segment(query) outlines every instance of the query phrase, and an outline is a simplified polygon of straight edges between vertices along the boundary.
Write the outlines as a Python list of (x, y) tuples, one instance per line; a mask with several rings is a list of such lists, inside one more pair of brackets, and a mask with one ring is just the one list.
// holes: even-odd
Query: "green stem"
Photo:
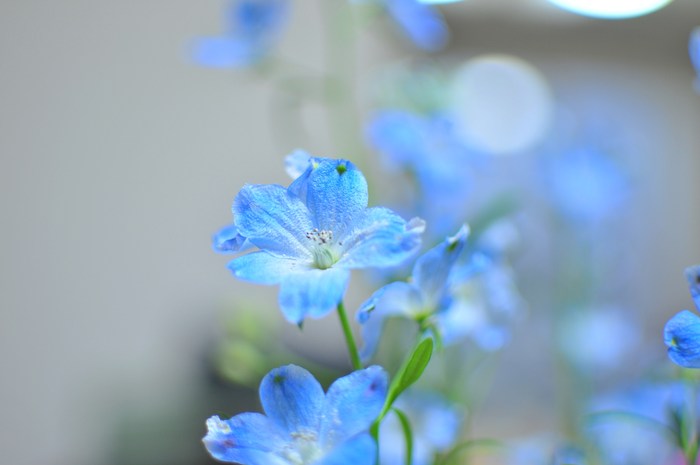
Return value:
[(338, 314), (346, 341), (350, 358), (354, 369), (358, 370), (363, 368), (362, 364), (349, 321), (342, 301), (338, 303), (337, 310)]
[(696, 465), (698, 454), (698, 437), (696, 411), (697, 407), (697, 381), (692, 370), (687, 370), (686, 380), (686, 406), (687, 408), (685, 425), (686, 433), (684, 452), (687, 465)]

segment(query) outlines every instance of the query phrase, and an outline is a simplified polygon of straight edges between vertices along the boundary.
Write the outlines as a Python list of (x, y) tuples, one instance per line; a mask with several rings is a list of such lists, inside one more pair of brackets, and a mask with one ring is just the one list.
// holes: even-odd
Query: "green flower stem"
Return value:
[(345, 337), (348, 348), (349, 355), (354, 369), (358, 370), (363, 368), (363, 367), (349, 321), (342, 301), (338, 303), (337, 310), (338, 314)]
[(686, 436), (684, 439), (684, 453), (687, 465), (696, 465), (698, 454), (698, 434), (696, 413), (698, 400), (697, 397), (697, 379), (694, 372), (691, 368), (690, 370), (684, 370), (684, 375), (686, 383), (686, 406), (687, 410), (683, 427)]

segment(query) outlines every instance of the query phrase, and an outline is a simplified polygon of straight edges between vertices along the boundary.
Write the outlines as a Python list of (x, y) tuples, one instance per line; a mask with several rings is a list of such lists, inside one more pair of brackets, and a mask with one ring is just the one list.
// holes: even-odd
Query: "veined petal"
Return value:
[(410, 317), (422, 309), (423, 304), (420, 294), (416, 288), (410, 284), (403, 282), (393, 282), (375, 292), (369, 299), (362, 304), (357, 313), (356, 317), (361, 326), (363, 345), (360, 351), (360, 355), (363, 361), (368, 360), (375, 352), (379, 344), (385, 319), (391, 316), (404, 315)]
[(203, 441), (208, 451), (215, 459), (226, 462), (233, 462), (245, 465), (289, 465), (276, 455), (276, 451), (281, 451), (286, 445), (288, 440), (273, 422), (263, 415), (256, 413), (243, 413), (226, 420), (222, 420), (216, 415), (207, 420), (208, 431)]
[(674, 363), (687, 368), (700, 368), (700, 317), (688, 310), (684, 310), (673, 317), (666, 323), (664, 330), (664, 341), (668, 348), (668, 355)]
[(309, 269), (284, 276), (281, 282), (279, 298), (279, 303), (284, 316), (290, 323), (300, 324), (306, 316), (320, 318), (335, 308), (342, 299), (347, 286), (350, 274), (348, 270), (333, 267), (324, 270), (316, 269)]
[(688, 268), (685, 270), (685, 274), (688, 281), (689, 285), (690, 292), (695, 304), (697, 309), (700, 311), (700, 265), (696, 265)]
[(336, 265), (346, 268), (387, 267), (399, 265), (418, 251), (421, 244), (421, 237), (426, 225), (422, 220), (415, 218), (407, 222), (390, 210), (382, 207), (368, 208), (358, 216), (341, 240), (345, 252)]
[(463, 249), (468, 235), (468, 229), (464, 224), (454, 237), (449, 237), (444, 241), (418, 258), (414, 266), (412, 275), (416, 286), (420, 289), (423, 294), (426, 301), (436, 304), (439, 300), (447, 283), (448, 277), (453, 265)]
[(350, 162), (346, 160), (319, 159), (318, 165), (309, 172), (306, 188), (306, 204), (314, 219), (316, 228), (330, 230), (338, 237), (353, 226), (356, 216), (362, 212), (367, 207), (368, 197), (368, 189), (366, 181), (361, 172)]
[(233, 210), (235, 221), (240, 233), (261, 250), (265, 250), (275, 255), (290, 257), (312, 257), (305, 234), (313, 229), (313, 223), (309, 212), (305, 205), (298, 197), (288, 192), (284, 187), (277, 185), (245, 185), (234, 199)]
[(376, 460), (376, 445), (370, 434), (364, 433), (352, 438), (334, 447), (330, 453), (318, 461), (314, 462), (313, 465), (374, 465)]
[(304, 264), (292, 258), (277, 257), (263, 251), (256, 251), (237, 258), (228, 263), (228, 267), (237, 278), (254, 283), (268, 285), (278, 284), (288, 275), (296, 272)]
[(244, 251), (254, 246), (248, 240), (240, 234), (235, 224), (231, 224), (220, 229), (212, 238), (212, 246), (214, 250), (219, 253), (230, 254)]
[(271, 370), (263, 379), (260, 386), (260, 397), (263, 408), (268, 417), (282, 429), (290, 433), (316, 434), (319, 429), (319, 423), (325, 400), (325, 394), (319, 382), (306, 369), (293, 365), (288, 365)]
[(368, 432), (370, 426), (382, 409), (387, 394), (388, 376), (384, 369), (375, 365), (362, 370), (358, 370), (335, 381), (330, 387), (326, 396), (326, 403), (321, 426), (320, 443), (324, 449), (328, 449), (360, 433)]

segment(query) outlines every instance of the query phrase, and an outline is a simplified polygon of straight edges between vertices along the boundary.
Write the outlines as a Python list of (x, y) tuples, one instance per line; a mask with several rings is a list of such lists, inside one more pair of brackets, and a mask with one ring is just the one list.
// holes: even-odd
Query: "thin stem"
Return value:
[(362, 364), (349, 321), (342, 300), (337, 307), (338, 314), (346, 341), (350, 358), (354, 369), (358, 370), (363, 368)]
[(686, 406), (687, 408), (685, 426), (687, 433), (684, 453), (687, 465), (696, 465), (698, 454), (698, 437), (696, 413), (697, 405), (697, 380), (691, 370), (687, 370), (686, 381)]

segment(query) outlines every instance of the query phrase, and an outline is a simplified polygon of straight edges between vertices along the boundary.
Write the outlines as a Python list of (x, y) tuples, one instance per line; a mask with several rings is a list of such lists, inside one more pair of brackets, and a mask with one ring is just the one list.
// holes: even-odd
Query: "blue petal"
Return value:
[(691, 61), (697, 72), (700, 73), (700, 27), (696, 27), (691, 33), (689, 44), (689, 53)]
[(322, 317), (335, 308), (342, 299), (346, 289), (350, 274), (348, 270), (333, 268), (323, 270), (317, 269), (311, 269), (301, 272), (287, 275), (282, 279), (279, 297), (279, 303), (284, 316), (290, 323), (300, 324), (306, 316), (317, 318)]
[(404, 282), (394, 282), (378, 290), (366, 301), (362, 304), (357, 313), (357, 319), (362, 326), (361, 331), (363, 343), (360, 353), (362, 360), (366, 361), (374, 354), (379, 344), (385, 319), (391, 316), (402, 315), (410, 317), (421, 311), (423, 304), (420, 294), (414, 286)]
[(203, 441), (209, 453), (216, 459), (221, 461), (238, 463), (244, 465), (288, 465), (287, 461), (280, 459), (275, 452), (283, 450), (288, 441), (283, 434), (272, 421), (263, 415), (256, 413), (243, 413), (226, 420), (222, 420), (217, 416), (212, 417), (207, 420), (208, 431)]
[(313, 161), (318, 159), (314, 157), (304, 150), (298, 149), (292, 152), (285, 157), (285, 172), (293, 179), (297, 179), (311, 167)]
[(386, 208), (376, 207), (366, 210), (357, 217), (351, 229), (340, 239), (345, 252), (336, 265), (351, 269), (370, 267), (389, 267), (399, 265), (412, 256), (419, 250), (421, 243), (421, 236), (425, 229), (425, 224), (422, 220), (415, 218), (408, 222)]
[(350, 162), (345, 160), (319, 159), (318, 166), (309, 173), (307, 184), (306, 204), (315, 221), (315, 226), (320, 229), (331, 230), (338, 237), (352, 227), (356, 216), (366, 209), (368, 200), (368, 190), (366, 180), (360, 171)]
[(313, 463), (313, 465), (374, 465), (376, 461), (376, 443), (369, 434), (364, 433), (356, 436), (338, 445), (327, 455), (320, 460)]
[(668, 348), (668, 355), (674, 363), (687, 368), (700, 368), (700, 317), (689, 311), (685, 310), (672, 317), (666, 324), (664, 330), (664, 341)]
[(233, 210), (235, 222), (241, 234), (257, 247), (276, 255), (290, 257), (307, 258), (311, 261), (311, 254), (305, 234), (314, 228), (308, 209), (298, 197), (291, 194), (284, 187), (277, 185), (245, 185), (234, 199)]
[(293, 365), (288, 365), (271, 370), (263, 379), (260, 386), (260, 397), (263, 408), (268, 417), (283, 430), (292, 433), (316, 433), (319, 429), (319, 424), (325, 400), (325, 394), (320, 384), (306, 369)]
[(418, 258), (414, 267), (412, 276), (415, 284), (421, 291), (426, 302), (436, 305), (444, 292), (451, 269), (464, 247), (468, 234), (468, 229), (464, 224), (459, 230), (455, 236), (448, 238), (440, 244), (427, 252)]
[(212, 238), (212, 248), (217, 252), (227, 254), (240, 252), (252, 247), (252, 244), (244, 237), (240, 234), (235, 224), (231, 224), (220, 229)]
[(685, 274), (688, 281), (689, 285), (690, 292), (695, 304), (697, 309), (700, 310), (700, 265), (696, 265), (688, 268), (685, 270)]
[(239, 257), (229, 262), (228, 267), (237, 278), (254, 283), (268, 285), (278, 284), (288, 275), (292, 273), (296, 273), (301, 264), (296, 260), (287, 258), (276, 257), (264, 251), (257, 251)]
[(288, 14), (288, 0), (238, 0), (233, 3), (230, 13), (231, 33), (240, 35), (251, 40), (266, 38), (271, 39), (278, 34), (279, 31), (286, 21)]
[(193, 43), (191, 53), (194, 61), (203, 66), (222, 68), (247, 66), (253, 62), (258, 58), (259, 53), (250, 43), (231, 37), (204, 37), (196, 39)]
[(386, 399), (388, 380), (388, 374), (380, 366), (371, 366), (362, 370), (358, 370), (335, 381), (330, 387), (326, 396), (326, 404), (321, 427), (320, 442), (324, 450), (337, 445), (351, 437), (367, 431), (380, 412)]
[(428, 5), (421, 4), (416, 0), (387, 0), (387, 6), (391, 15), (411, 41), (419, 48), (429, 51), (436, 51), (441, 49), (447, 44), (448, 38), (448, 30), (444, 20), (438, 10)]

